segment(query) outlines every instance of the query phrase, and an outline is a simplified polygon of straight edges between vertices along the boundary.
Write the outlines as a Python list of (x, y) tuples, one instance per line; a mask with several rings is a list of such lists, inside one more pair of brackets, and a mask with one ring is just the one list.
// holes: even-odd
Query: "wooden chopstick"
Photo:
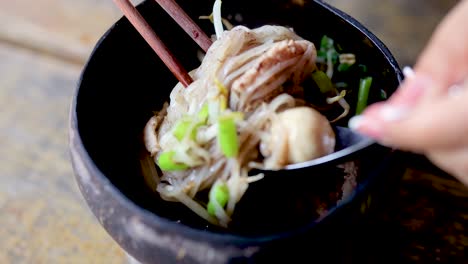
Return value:
[(211, 40), (203, 31), (187, 14), (174, 0), (155, 0), (179, 25), (199, 46), (202, 49), (206, 52), (213, 42)]
[(180, 82), (186, 87), (191, 84), (193, 80), (185, 69), (180, 63), (173, 55), (156, 34), (138, 11), (129, 0), (114, 0), (115, 3), (120, 9), (135, 28), (142, 36), (155, 52), (164, 63)]

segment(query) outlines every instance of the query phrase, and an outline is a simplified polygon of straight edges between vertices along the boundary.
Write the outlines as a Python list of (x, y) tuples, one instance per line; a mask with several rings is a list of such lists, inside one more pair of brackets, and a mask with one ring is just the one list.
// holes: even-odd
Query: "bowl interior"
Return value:
[[(141, 133), (146, 122), (167, 100), (176, 80), (169, 71), (126, 19), (122, 19), (113, 26), (97, 46), (84, 70), (76, 99), (76, 113), (79, 135), (88, 154), (99, 170), (116, 188), (116, 195), (123, 195), (140, 207), (172, 221), (180, 221), (186, 225), (200, 229), (208, 229), (218, 232), (228, 232), (248, 236), (264, 235), (275, 231), (285, 231), (292, 226), (303, 225), (315, 219), (315, 215), (303, 215), (295, 217), (277, 215), (280, 219), (288, 224), (262, 227), (261, 221), (247, 228), (242, 225), (232, 230), (219, 230), (208, 225), (183, 206), (175, 203), (164, 202), (147, 186), (141, 172), (140, 158), (142, 154)], [(254, 27), (266, 24), (277, 24), (292, 27), (301, 36), (317, 44), (325, 34), (333, 38), (345, 50), (353, 53), (368, 66), (369, 72), (374, 78), (373, 88), (369, 98), (370, 103), (381, 100), (381, 90), (390, 95), (398, 85), (401, 75), (397, 64), (391, 55), (377, 39), (359, 24), (344, 14), (319, 2), (308, 2), (304, 5), (292, 4), (299, 1), (223, 1), (223, 16), (230, 19), (233, 24), (240, 24)], [(200, 65), (196, 55), (198, 48), (193, 42), (154, 1), (147, 1), (139, 7), (143, 15), (161, 38), (188, 70)], [(178, 2), (208, 34), (213, 34), (212, 24), (208, 20), (199, 21), (197, 16), (211, 14), (212, 1), (198, 1), (180, 0)], [(337, 180), (330, 180), (329, 185), (334, 189), (337, 184)], [(314, 192), (313, 188), (303, 192)], [(346, 124), (346, 119), (341, 125)]]

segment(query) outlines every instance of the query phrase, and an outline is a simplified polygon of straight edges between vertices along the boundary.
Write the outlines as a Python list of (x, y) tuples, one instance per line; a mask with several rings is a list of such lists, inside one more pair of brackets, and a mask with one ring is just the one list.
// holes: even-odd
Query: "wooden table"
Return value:
[[(0, 224), (0, 263), (128, 263), (126, 255), (105, 232), (91, 214), (76, 187), (68, 156), (67, 141), (67, 128), (69, 104), (80, 71), (94, 44), (103, 32), (121, 15), (109, 0), (38, 0), (34, 1), (17, 0), (13, 1), (0, 1)], [(451, 177), (439, 172), (423, 172), (428, 169), (415, 166), (407, 169), (398, 193), (387, 210), (378, 217), (379, 224), (395, 231), (400, 237), (398, 254), (407, 262), (423, 262), (462, 263), (468, 242), (464, 228), (468, 218), (467, 189)], [(370, 0), (328, 0), (332, 3), (360, 20), (388, 45), (402, 65), (412, 64), (438, 21), (455, 1), (434, 0), (422, 1), (383, 0), (378, 2)]]

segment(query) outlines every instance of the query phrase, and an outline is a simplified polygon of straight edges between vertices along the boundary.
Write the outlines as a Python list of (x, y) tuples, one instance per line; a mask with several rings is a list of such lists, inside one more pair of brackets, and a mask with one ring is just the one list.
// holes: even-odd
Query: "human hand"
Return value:
[(350, 119), (350, 127), (375, 139), (385, 145), (426, 155), (433, 163), (468, 185), (468, 24), (466, 23), (468, 15), (468, 0), (463, 0), (449, 13), (439, 25), (428, 44), (418, 59), (413, 71), (409, 68), (404, 68), (405, 80), (400, 87), (389, 100), (371, 105), (364, 111), (363, 115)]

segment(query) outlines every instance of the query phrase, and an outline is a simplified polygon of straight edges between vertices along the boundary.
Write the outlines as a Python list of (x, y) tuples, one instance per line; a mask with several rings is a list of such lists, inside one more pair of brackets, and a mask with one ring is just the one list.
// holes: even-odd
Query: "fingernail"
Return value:
[(404, 107), (392, 105), (386, 105), (381, 108), (379, 112), (379, 116), (383, 121), (390, 122), (398, 121), (404, 119), (407, 115), (409, 111), (409, 109)]
[(450, 86), (447, 91), (449, 96), (453, 97), (457, 97), (461, 95), (464, 91), (466, 89), (468, 89), (468, 76), (465, 80), (461, 81)]
[(356, 131), (372, 138), (377, 139), (381, 138), (383, 133), (383, 128), (378, 121), (379, 120), (373, 120), (373, 119), (366, 116), (359, 115), (351, 118), (348, 123), (348, 127), (352, 130)]
[(461, 85), (456, 85), (458, 84), (454, 85), (453, 85), (449, 87), (448, 91), (448, 95), (452, 97), (458, 97), (463, 91), (463, 89)]
[(407, 78), (413, 78), (415, 76), (414, 72), (412, 68), (408, 66), (405, 66), (403, 69), (403, 73), (406, 79)]
[(364, 118), (360, 115), (356, 115), (351, 118), (350, 119), (348, 123), (348, 127), (352, 130), (358, 130), (362, 123), (363, 119)]

